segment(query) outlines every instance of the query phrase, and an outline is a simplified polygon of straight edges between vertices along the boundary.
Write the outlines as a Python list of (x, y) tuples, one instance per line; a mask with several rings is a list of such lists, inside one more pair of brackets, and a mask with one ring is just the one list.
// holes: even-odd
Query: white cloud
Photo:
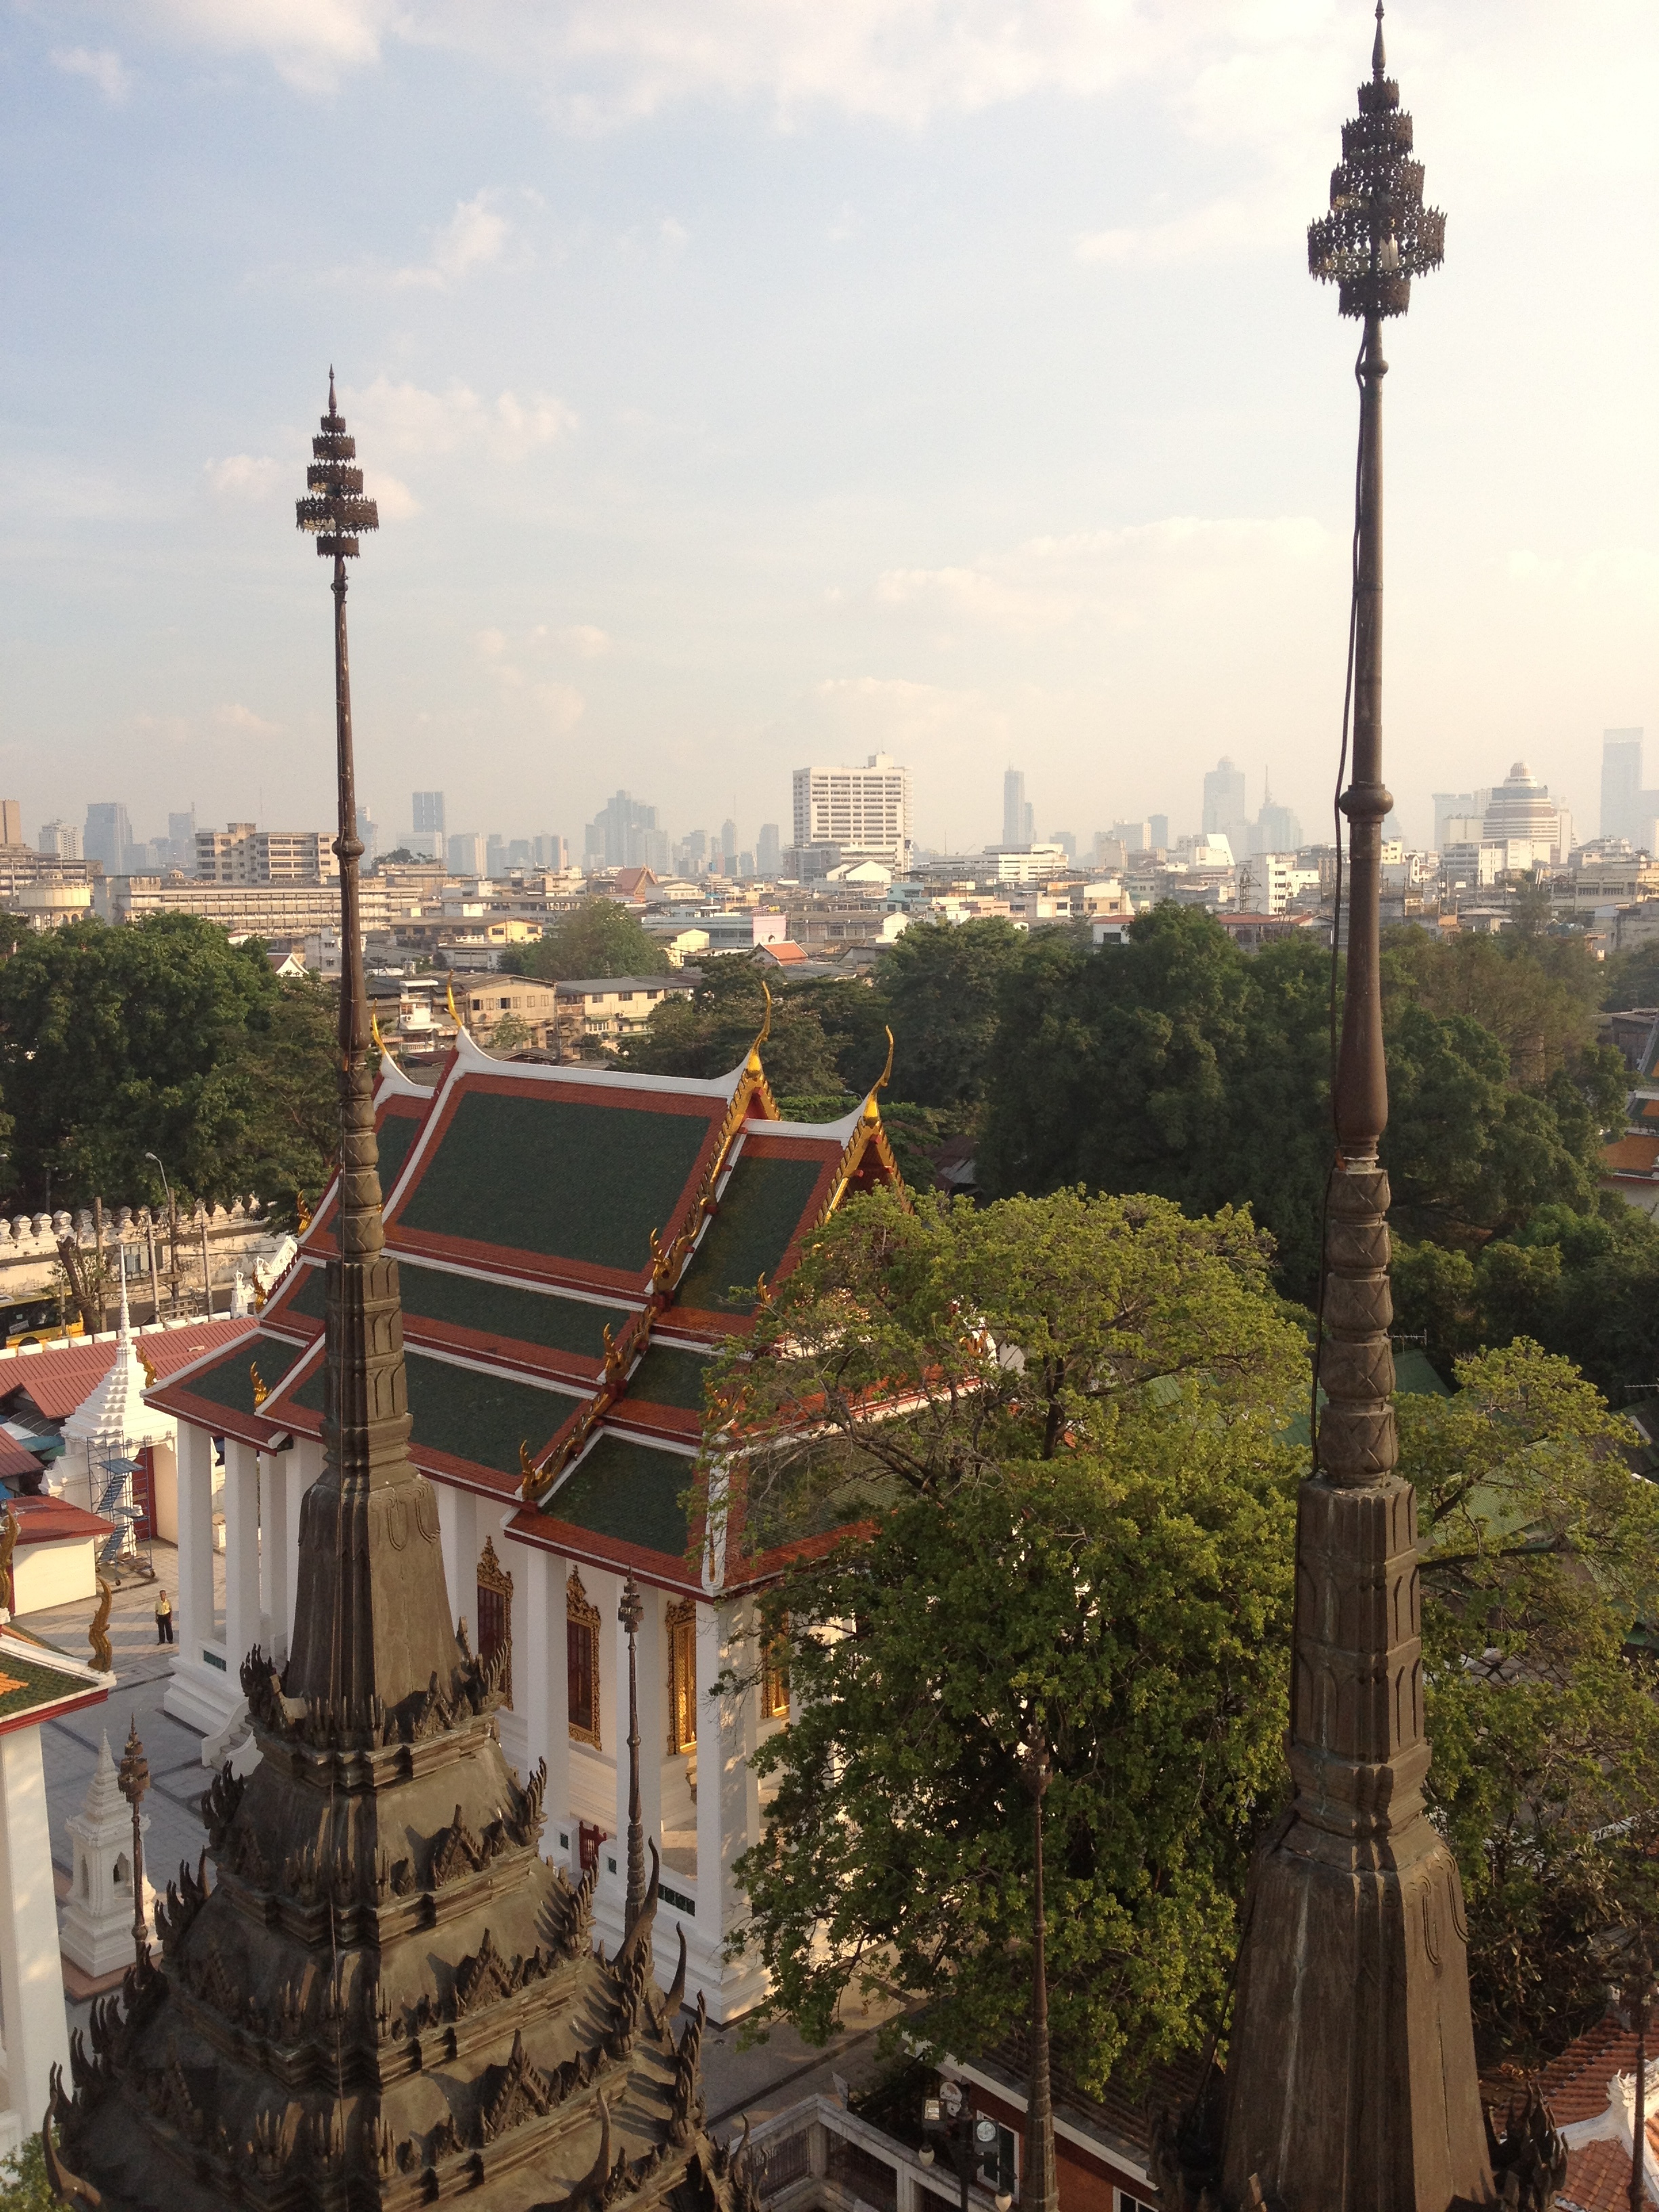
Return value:
[(663, 218), (659, 226), (659, 236), (664, 244), (672, 248), (682, 247), (689, 242), (690, 234), (689, 229), (674, 217), (670, 216)]
[(1288, 573), (1328, 559), (1331, 543), (1321, 525), (1306, 518), (1207, 520), (1177, 516), (1146, 525), (1031, 539), (1008, 552), (962, 565), (888, 570), (878, 578), (874, 592), (878, 605), (972, 629), (1026, 639), (1065, 629), (1083, 618), (1109, 629), (1141, 629), (1175, 603), (1196, 606), (1224, 592), (1273, 591)]
[(261, 717), (240, 702), (226, 702), (216, 710), (212, 720), (217, 726), (250, 736), (265, 737), (277, 734), (282, 726)]
[(396, 0), (146, 0), (145, 11), (158, 30), (180, 42), (225, 53), (252, 53), (263, 57), (295, 88), (313, 94), (333, 91), (346, 71), (374, 64), (380, 58), (382, 39), (398, 16)]
[(366, 494), (376, 501), (381, 521), (396, 521), (410, 520), (422, 512), (421, 504), (407, 484), (395, 476), (379, 469), (365, 469), (364, 486)]
[(281, 462), (273, 458), (240, 453), (205, 464), (204, 474), (210, 489), (216, 498), (233, 502), (264, 503), (283, 490), (287, 472)]
[(95, 85), (106, 101), (114, 106), (125, 101), (131, 87), (129, 74), (119, 55), (112, 49), (77, 47), (52, 49), (50, 58), (54, 66), (68, 74), (84, 76)]
[(359, 421), (360, 449), (375, 448), (403, 455), (428, 458), (462, 450), (483, 450), (498, 461), (514, 461), (568, 434), (576, 424), (574, 412), (553, 395), (503, 392), (491, 403), (458, 381), (441, 394), (406, 381), (396, 383), (383, 375), (360, 391), (343, 394), (343, 403)]
[(396, 270), (391, 281), (398, 287), (447, 289), (476, 268), (495, 263), (501, 259), (513, 226), (494, 204), (495, 195), (484, 189), (469, 201), (458, 203), (450, 222), (434, 234), (432, 257), (428, 263)]
[(568, 626), (560, 634), (562, 641), (581, 658), (592, 659), (608, 656), (615, 649), (612, 639), (604, 629), (590, 624)]

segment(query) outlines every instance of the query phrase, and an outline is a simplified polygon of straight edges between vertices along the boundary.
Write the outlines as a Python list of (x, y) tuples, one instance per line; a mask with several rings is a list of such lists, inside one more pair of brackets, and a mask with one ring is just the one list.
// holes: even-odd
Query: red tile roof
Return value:
[[(0, 1357), (0, 1402), (21, 1389), (45, 1419), (65, 1419), (102, 1381), (113, 1364), (115, 1346), (112, 1340), (105, 1343), (74, 1341)], [(181, 1329), (140, 1334), (137, 1341), (161, 1381), (207, 1352), (229, 1344), (253, 1326), (247, 1317), (222, 1317)]]
[(112, 1534), (114, 1523), (62, 1498), (44, 1495), (14, 1498), (11, 1508), (18, 1522), (18, 1544), (27, 1545), (72, 1538), (100, 1537)]
[(0, 1480), (40, 1475), (43, 1462), (17, 1440), (0, 1429)]
[[(1599, 2117), (1607, 2110), (1609, 2085), (1616, 2075), (1635, 2075), (1636, 2035), (1609, 2014), (1577, 2039), (1537, 2077), (1536, 2084), (1559, 2130)], [(1618, 2141), (1597, 2140), (1570, 2149), (1565, 2182), (1555, 2201), (1580, 2212), (1622, 2212), (1628, 2202), (1632, 2172), (1632, 2158)], [(1653, 2153), (1659, 2156), (1659, 2117), (1649, 2118), (1647, 2133)], [(1659, 2053), (1650, 2053), (1649, 2081), (1651, 2086)]]

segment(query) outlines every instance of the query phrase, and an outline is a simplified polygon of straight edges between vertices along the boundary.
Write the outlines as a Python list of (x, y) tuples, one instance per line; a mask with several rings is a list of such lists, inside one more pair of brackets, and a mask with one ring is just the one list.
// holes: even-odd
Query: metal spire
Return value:
[(1377, 0), (1375, 14), (1377, 26), (1374, 39), (1372, 55), (1372, 70), (1374, 81), (1380, 81), (1385, 76), (1386, 64), (1382, 26), (1384, 10), (1382, 0)]
[(1290, 2212), (1445, 2212), (1455, 2198), (1488, 2203), (1492, 2189), (1470, 2022), (1462, 1898), (1456, 1865), (1424, 1808), (1429, 1747), (1425, 1735), (1414, 1491), (1396, 1472), (1387, 1181), (1377, 1156), (1389, 1112), (1380, 1001), (1380, 828), (1391, 805), (1382, 763), (1382, 320), (1407, 312), (1412, 276), (1440, 265), (1445, 217), (1422, 204), (1423, 173), (1396, 84), (1386, 78), (1379, 5), (1371, 82), (1361, 85), (1324, 216), (1309, 228), (1310, 271), (1339, 285), (1341, 313), (1364, 320), (1354, 617), (1352, 781), (1340, 803), (1350, 825), (1347, 960), (1343, 1026), (1333, 1099), (1336, 1154), (1328, 1186), (1317, 1468), (1299, 1497), (1289, 1751), (1295, 1802), (1253, 1869), (1229, 2066), (1221, 2192), (1227, 2205), (1275, 2202)]
[(624, 1939), (630, 1936), (644, 1908), (647, 1890), (641, 1796), (636, 1637), (643, 1619), (643, 1602), (630, 1571), (625, 1582), (617, 1617), (627, 1635), (629, 1651), (629, 1795), (627, 1844), (627, 1884), (624, 1913)]
[(307, 1494), (301, 1516), (298, 1589), (287, 1693), (323, 1701), (343, 1733), (374, 1732), (376, 1710), (451, 1682), (461, 1659), (450, 1624), (433, 1497), (408, 1460), (409, 1418), (398, 1263), (385, 1250), (371, 1061), (371, 1026), (362, 954), (357, 823), (346, 611), (346, 561), (359, 553), (359, 534), (379, 527), (376, 503), (363, 495), (363, 475), (337, 407), (331, 368), (328, 412), (322, 419), (296, 520), (334, 565), (337, 811), (342, 959), (338, 1021), (341, 1152), (337, 1209), (330, 1226), (336, 1251), (327, 1264), (323, 1474)]

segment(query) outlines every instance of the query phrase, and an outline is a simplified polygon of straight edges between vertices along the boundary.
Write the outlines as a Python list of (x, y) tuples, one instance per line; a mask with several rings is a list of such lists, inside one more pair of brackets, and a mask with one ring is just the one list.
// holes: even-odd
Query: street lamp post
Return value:
[(177, 1207), (164, 1164), (154, 1152), (147, 1151), (143, 1157), (156, 1165), (162, 1179), (168, 1213), (169, 1229), (169, 1255), (170, 1294), (173, 1310), (176, 1316), (179, 1299), (178, 1276), (178, 1234)]
[(992, 2179), (997, 2212), (1011, 2212), (1012, 2192), (1002, 2187), (1000, 2172), (989, 2177), (983, 2171), (987, 2158), (996, 2160), (999, 2140), (999, 2124), (993, 2118), (975, 2112), (957, 2082), (943, 2081), (939, 2096), (925, 2100), (923, 2115), (924, 2142), (919, 2155), (924, 2166), (933, 2165), (938, 2147), (943, 2147), (960, 2184), (960, 2212), (969, 2212), (970, 2187), (977, 2168), (981, 2179)]

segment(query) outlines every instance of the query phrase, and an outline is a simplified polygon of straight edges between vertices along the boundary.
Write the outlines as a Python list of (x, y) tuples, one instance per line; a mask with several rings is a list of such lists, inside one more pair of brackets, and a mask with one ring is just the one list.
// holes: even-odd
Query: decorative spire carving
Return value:
[(306, 1494), (301, 1514), (296, 1622), (285, 1687), (289, 1696), (324, 1699), (348, 1730), (373, 1734), (378, 1708), (405, 1708), (436, 1682), (447, 1691), (462, 1659), (448, 1621), (434, 1498), (407, 1458), (410, 1430), (398, 1264), (385, 1250), (374, 1121), (372, 1028), (362, 955), (357, 822), (346, 608), (348, 559), (359, 554), (360, 536), (379, 527), (376, 504), (363, 495), (363, 473), (336, 400), (331, 368), (330, 397), (295, 519), (333, 564), (337, 812), (342, 960), (338, 1022), (341, 1155), (334, 1232), (336, 1254), (327, 1261), (323, 1476)]
[(1391, 805), (1382, 763), (1382, 321), (1407, 311), (1411, 277), (1440, 265), (1445, 218), (1422, 204), (1423, 167), (1410, 157), (1413, 128), (1385, 70), (1380, 6), (1371, 69), (1331, 182), (1331, 212), (1310, 226), (1310, 273), (1339, 286), (1340, 312), (1363, 320), (1351, 784), (1340, 802), (1350, 825), (1347, 962), (1342, 1037), (1334, 1091), (1335, 1156), (1328, 1190), (1317, 1465), (1299, 1498), (1290, 1742), (1294, 1800), (1254, 1868), (1229, 2064), (1221, 2194), (1230, 2207), (1267, 2200), (1294, 2212), (1444, 2212), (1455, 2199), (1489, 2202), (1492, 2186), (1474, 2058), (1462, 1890), (1455, 1862), (1423, 1807), (1430, 1752), (1425, 1733), (1414, 1491), (1395, 1471), (1387, 1178), (1377, 1156), (1388, 1115), (1379, 968), (1380, 828)]
[(627, 1635), (629, 1653), (629, 1790), (627, 1844), (627, 1883), (624, 1915), (624, 1941), (631, 1935), (644, 1907), (647, 1892), (641, 1795), (636, 1638), (643, 1619), (643, 1601), (630, 1571), (625, 1582), (617, 1617)]
[(1032, 2009), (1030, 2038), (1030, 2061), (1020, 2197), (1022, 2212), (1059, 2212), (1059, 2192), (1053, 2108), (1046, 1970), (1046, 1923), (1043, 1883), (1043, 1802), (1053, 1774), (1045, 1741), (1040, 1735), (1026, 1747), (1022, 1765), (1023, 1779), (1032, 1801), (1034, 1850)]

